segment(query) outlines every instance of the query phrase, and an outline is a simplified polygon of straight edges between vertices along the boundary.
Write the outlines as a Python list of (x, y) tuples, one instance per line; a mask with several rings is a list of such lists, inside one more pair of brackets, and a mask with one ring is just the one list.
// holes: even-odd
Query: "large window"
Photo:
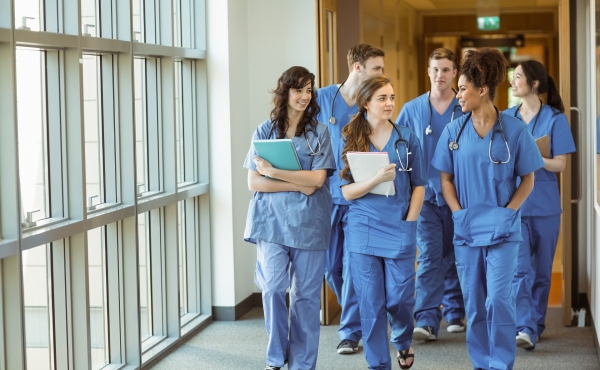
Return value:
[(208, 178), (206, 140), (206, 75), (203, 0), (71, 0), (67, 1), (11, 0), (0, 2), (0, 159), (0, 221), (4, 240), (0, 239), (2, 309), (0, 313), (0, 335), (9, 339), (0, 353), (0, 368), (35, 370), (143, 368), (210, 317), (210, 289), (201, 290), (201, 282), (210, 286), (210, 268), (200, 263), (210, 261), (208, 227)]
[(62, 52), (33, 49), (16, 48), (17, 106), (19, 137), (19, 172), (21, 188), (23, 227), (28, 228), (36, 226), (40, 221), (65, 217), (63, 186), (64, 179), (63, 166), (64, 153), (62, 101), (60, 87), (62, 83), (61, 76)]

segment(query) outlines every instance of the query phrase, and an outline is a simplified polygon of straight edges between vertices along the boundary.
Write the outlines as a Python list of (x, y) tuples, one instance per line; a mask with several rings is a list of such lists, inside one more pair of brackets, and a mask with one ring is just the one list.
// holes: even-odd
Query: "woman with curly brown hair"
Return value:
[[(297, 171), (289, 171), (275, 168), (266, 160), (257, 156), (252, 144), (243, 166), (248, 169), (248, 188), (255, 193), (249, 207), (244, 237), (246, 241), (257, 244), (257, 260), (254, 280), (261, 290), (266, 328), (268, 337), (266, 370), (278, 370), (288, 363), (288, 369), (300, 370), (315, 369), (316, 365), (320, 330), (320, 295), (325, 266), (325, 254), (328, 247), (330, 231), (328, 222), (331, 210), (331, 198), (328, 179), (335, 167), (328, 131), (326, 126), (315, 121), (320, 108), (315, 102), (314, 75), (302, 67), (291, 67), (282, 74), (273, 93), (273, 108), (270, 119), (258, 126), (252, 140), (267, 140), (289, 138), (295, 147), (302, 169)], [(289, 318), (286, 302), (286, 291), (289, 287), (290, 293)]]
[[(370, 369), (391, 369), (391, 361), (387, 336), (388, 315), (392, 331), (390, 341), (396, 349), (398, 362), (402, 369), (409, 369), (415, 360), (411, 344), (414, 325), (412, 313), (414, 304), (415, 276), (414, 266), (416, 249), (416, 227), (424, 196), (424, 186), (427, 182), (420, 144), (414, 132), (409, 128), (395, 125), (390, 119), (394, 108), (394, 91), (389, 79), (383, 75), (365, 80), (358, 86), (357, 99), (358, 112), (341, 132), (345, 144), (342, 155), (345, 166), (340, 173), (342, 195), (349, 202), (345, 246), (349, 254), (350, 272), (359, 304), (365, 358)], [(391, 164), (382, 168), (368, 181), (354, 182), (347, 158), (348, 152), (387, 152)], [(392, 181), (395, 188), (395, 194), (388, 196), (370, 193), (379, 183)]]
[(441, 171), (441, 185), (444, 198), (453, 213), (455, 254), (457, 270), (462, 288), (467, 321), (467, 347), (474, 369), (513, 369), (516, 352), (516, 317), (515, 300), (511, 289), (521, 237), (520, 207), (533, 188), (535, 171), (542, 167), (544, 163), (533, 138), (524, 123), (511, 116), (500, 113), (493, 103), (497, 87), (504, 80), (508, 63), (498, 49), (485, 48), (466, 52), (459, 76), (457, 97), (464, 113), (471, 112), (447, 125), (439, 141), (431, 164)]

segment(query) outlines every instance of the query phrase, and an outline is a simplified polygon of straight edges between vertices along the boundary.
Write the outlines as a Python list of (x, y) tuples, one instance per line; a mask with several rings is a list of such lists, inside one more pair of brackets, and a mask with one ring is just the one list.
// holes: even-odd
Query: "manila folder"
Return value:
[(535, 140), (537, 146), (543, 158), (550, 158), (550, 144), (549, 135), (545, 135)]
[[(374, 177), (380, 169), (389, 165), (389, 157), (387, 152), (348, 152), (347, 155), (348, 162), (352, 176), (355, 182), (362, 182), (370, 179)], [(395, 190), (393, 181), (388, 181), (379, 184), (372, 189), (370, 193), (389, 196), (390, 195), (395, 195)]]

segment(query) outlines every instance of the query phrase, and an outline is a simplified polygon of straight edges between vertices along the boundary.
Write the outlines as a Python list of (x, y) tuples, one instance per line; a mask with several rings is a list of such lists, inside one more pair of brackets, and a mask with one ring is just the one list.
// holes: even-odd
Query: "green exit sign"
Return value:
[(487, 16), (483, 17), (477, 17), (477, 25), (479, 30), (490, 31), (494, 30), (498, 30), (500, 27), (500, 20), (499, 16)]

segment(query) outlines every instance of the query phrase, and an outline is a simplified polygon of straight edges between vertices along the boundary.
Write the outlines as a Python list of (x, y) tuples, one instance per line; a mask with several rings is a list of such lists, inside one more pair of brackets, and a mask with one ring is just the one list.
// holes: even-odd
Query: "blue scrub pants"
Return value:
[(524, 242), (528, 244), (531, 252), (531, 267), (533, 271), (531, 278), (531, 289), (537, 327), (537, 338), (541, 335), (545, 329), (545, 320), (548, 304), (548, 300), (552, 275), (552, 267), (556, 249), (560, 227), (560, 214), (542, 217), (538, 216), (530, 216), (522, 217), (522, 230)]
[(388, 370), (392, 368), (387, 332), (388, 319), (392, 330), (390, 341), (398, 351), (410, 348), (414, 326), (412, 312), (414, 304), (414, 255), (404, 259), (393, 259), (358, 253), (350, 252), (351, 273), (360, 308), (360, 315), (362, 327), (364, 353), (369, 369), (379, 369)]
[(424, 202), (417, 224), (417, 244), (419, 252), (417, 259), (418, 263), (416, 285), (416, 298), (414, 314), (417, 327), (431, 326), (434, 334), (438, 335), (442, 313), (439, 304), (443, 304), (443, 316), (447, 322), (453, 319), (464, 319), (464, 304), (460, 284), (456, 270), (453, 240), (454, 229), (451, 211), (447, 205), (441, 206), (428, 202)]
[[(325, 255), (325, 250), (307, 250), (288, 247), (278, 244), (257, 240), (257, 262), (255, 274), (255, 282), (262, 291), (262, 297), (266, 329), (268, 337), (267, 352), (267, 365), (282, 367), (287, 360), (289, 370), (300, 370), (315, 369), (317, 360), (318, 347), (320, 331), (320, 296), (324, 271)], [(289, 325), (288, 327), (288, 310), (286, 304), (286, 290), (289, 286), (290, 290)]]
[(459, 278), (462, 287), (468, 325), (466, 332), (468, 352), (474, 369), (502, 370), (513, 369), (516, 353), (516, 322), (515, 301), (512, 291), (512, 281), (517, 265), (517, 258), (520, 242), (504, 242), (485, 247), (472, 247), (459, 245), (455, 245), (456, 264)]
[(344, 232), (347, 222), (347, 214), (349, 207), (346, 205), (333, 204), (331, 218), (331, 235), (329, 247), (327, 253), (327, 257), (325, 269), (325, 277), (328, 284), (338, 299), (338, 303), (341, 307), (340, 325), (338, 332), (340, 340), (351, 340), (359, 343), (362, 336), (358, 302), (356, 298), (356, 294), (351, 279), (350, 269), (348, 253), (344, 251)]

